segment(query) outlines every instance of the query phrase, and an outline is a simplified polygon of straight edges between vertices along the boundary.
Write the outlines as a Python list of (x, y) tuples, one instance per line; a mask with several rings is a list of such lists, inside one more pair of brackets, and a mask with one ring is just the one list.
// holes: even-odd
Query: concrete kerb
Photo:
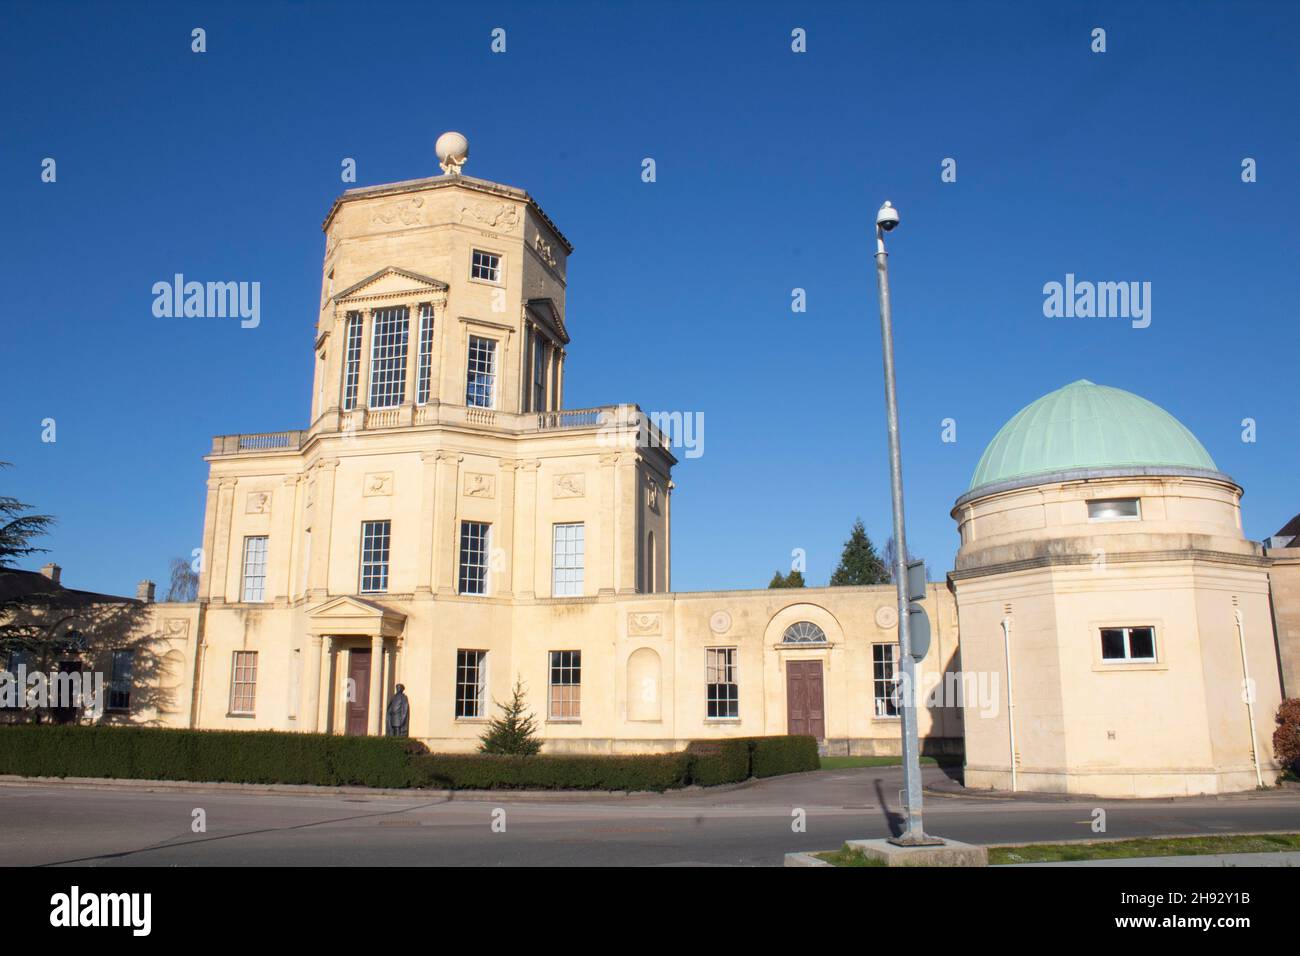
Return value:
[(373, 788), (358, 786), (327, 786), (280, 784), (273, 785), (214, 782), (137, 780), (133, 779), (66, 777), (26, 777), (0, 774), (0, 787), (62, 786), (77, 789), (105, 789), (139, 792), (201, 793), (206, 792), (316, 796), (403, 798), (410, 800), (441, 799), (452, 801), (532, 802), (591, 802), (722, 793), (748, 788), (758, 782), (758, 778), (710, 787), (692, 786), (661, 791), (485, 790), (460, 790), (401, 788)]

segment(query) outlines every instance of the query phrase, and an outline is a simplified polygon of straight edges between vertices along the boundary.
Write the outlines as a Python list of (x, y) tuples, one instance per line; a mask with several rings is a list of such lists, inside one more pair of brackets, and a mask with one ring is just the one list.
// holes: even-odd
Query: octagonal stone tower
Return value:
[(952, 579), (959, 605), (963, 671), (997, 674), (1001, 700), (984, 716), (966, 709), (967, 786), (1125, 796), (1181, 795), (1251, 789), (1275, 769), (1267, 741), (1280, 692), (1271, 632), (1266, 561), (1259, 546), (1242, 536), (1239, 485), (1222, 473), (1194, 435), (1166, 411), (1132, 393), (1082, 380), (1044, 396), (1018, 412), (997, 434), (982, 455), (969, 488), (951, 510), (962, 538)]

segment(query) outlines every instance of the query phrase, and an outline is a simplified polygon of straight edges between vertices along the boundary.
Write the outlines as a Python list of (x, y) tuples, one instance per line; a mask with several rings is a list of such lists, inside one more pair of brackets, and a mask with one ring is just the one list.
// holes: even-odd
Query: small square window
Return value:
[(498, 255), (475, 249), (472, 254), (472, 261), (471, 278), (496, 283), (500, 282), (500, 262), (502, 258)]

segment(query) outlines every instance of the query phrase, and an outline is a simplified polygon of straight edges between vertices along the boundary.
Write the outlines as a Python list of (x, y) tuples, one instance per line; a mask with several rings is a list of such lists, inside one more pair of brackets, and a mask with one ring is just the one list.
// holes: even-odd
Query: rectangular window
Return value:
[(467, 374), (466, 405), (476, 407), (493, 408), (494, 402), (496, 340), (475, 336), (470, 336), (469, 343)]
[(488, 572), (489, 523), (462, 521), (461, 526), (459, 576), (459, 594), (482, 595), (487, 594)]
[(416, 404), (425, 404), (429, 401), (431, 389), (433, 340), (433, 306), (427, 303), (420, 306), (420, 320), (417, 359), (417, 383)]
[(1100, 632), (1101, 637), (1102, 659), (1108, 661), (1137, 661), (1152, 662), (1156, 660), (1154, 641), (1154, 628), (1149, 626), (1136, 627), (1102, 628)]
[(486, 695), (486, 650), (457, 650), (455, 714), (456, 718), (480, 718), (484, 716), (484, 706)]
[(1140, 498), (1123, 499), (1094, 500), (1088, 502), (1089, 521), (1140, 520)]
[(130, 711), (130, 699), (133, 679), (134, 651), (130, 649), (112, 651), (110, 682), (107, 709), (114, 711)]
[(363, 522), (360, 570), (360, 592), (365, 593), (381, 593), (387, 591), (391, 524), (388, 520)]
[(580, 596), (584, 593), (584, 564), (585, 556), (584, 523), (554, 524), (553, 543), (553, 597)]
[(257, 651), (235, 651), (233, 655), (230, 710), (232, 714), (253, 714), (255, 710), (255, 700), (257, 669)]
[(580, 718), (581, 682), (581, 652), (576, 650), (550, 651), (549, 710), (549, 719), (554, 720), (576, 720)]
[(373, 314), (372, 346), (369, 408), (382, 408), (398, 406), (404, 399), (409, 326), (409, 314), (406, 306), (376, 310)]
[(500, 281), (500, 257), (501, 256), (475, 249), (472, 254), (472, 265), (471, 274), (472, 278), (496, 283)]
[(243, 587), (242, 596), (243, 602), (262, 602), (265, 598), (265, 589), (268, 536), (250, 536), (244, 539)]
[(875, 718), (899, 718), (898, 683), (898, 645), (893, 643), (873, 644), (873, 689)]
[(361, 315), (354, 313), (349, 313), (346, 336), (343, 405), (345, 411), (354, 409), (356, 405), (360, 368), (363, 326)]
[(712, 718), (738, 718), (737, 648), (706, 648), (707, 717)]

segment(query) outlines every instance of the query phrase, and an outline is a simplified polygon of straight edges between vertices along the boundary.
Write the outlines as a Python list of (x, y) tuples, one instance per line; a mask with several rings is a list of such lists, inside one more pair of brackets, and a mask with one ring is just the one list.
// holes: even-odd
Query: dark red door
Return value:
[(787, 663), (787, 702), (788, 730), (789, 734), (811, 735), (820, 740), (825, 737), (822, 664), (818, 661), (792, 661)]
[(371, 668), (371, 650), (350, 650), (349, 655), (349, 687), (352, 693), (351, 699), (347, 700), (346, 721), (346, 731), (348, 735), (366, 735), (368, 731), (368, 721), (369, 691)]

